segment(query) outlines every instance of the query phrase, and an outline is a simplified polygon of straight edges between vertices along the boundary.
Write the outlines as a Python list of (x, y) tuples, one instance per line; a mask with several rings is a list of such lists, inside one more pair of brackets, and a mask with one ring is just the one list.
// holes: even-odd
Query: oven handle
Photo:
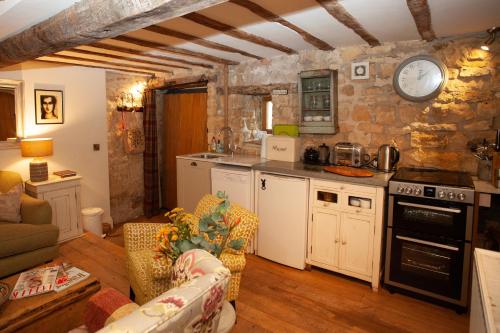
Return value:
[(451, 246), (427, 241), (416, 239), (403, 236), (396, 235), (396, 238), (401, 240), (405, 240), (411, 242), (437, 247), (445, 249), (450, 250), (457, 252), (460, 250), (458, 249), (460, 248)]
[(413, 207), (420, 208), (424, 208), (433, 210), (440, 211), (455, 213), (459, 214), (461, 211), (460, 209), (450, 208), (441, 207), (426, 205), (412, 203), (404, 202), (398, 202), (399, 205)]

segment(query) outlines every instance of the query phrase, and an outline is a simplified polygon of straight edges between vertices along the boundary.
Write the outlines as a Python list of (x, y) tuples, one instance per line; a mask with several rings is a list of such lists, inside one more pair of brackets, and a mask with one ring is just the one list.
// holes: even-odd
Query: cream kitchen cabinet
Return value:
[(25, 188), (26, 193), (34, 197), (48, 201), (52, 209), (52, 224), (59, 226), (59, 242), (65, 241), (77, 237), (83, 233), (81, 218), (80, 191), (81, 186), (80, 184), (81, 176), (77, 176), (62, 178), (55, 176), (50, 176), (47, 181), (37, 182), (26, 181)]
[(211, 193), (211, 168), (215, 166), (215, 163), (207, 161), (186, 159), (182, 158), (177, 158), (176, 162), (177, 172), (177, 206), (183, 208), (188, 212), (194, 212), (197, 204), (204, 195)]
[(383, 222), (384, 188), (357, 185), (312, 179), (310, 189), (310, 214), (308, 226), (308, 249), (307, 264), (324, 268), (371, 282), (374, 290), (378, 289), (380, 278), (380, 266)]

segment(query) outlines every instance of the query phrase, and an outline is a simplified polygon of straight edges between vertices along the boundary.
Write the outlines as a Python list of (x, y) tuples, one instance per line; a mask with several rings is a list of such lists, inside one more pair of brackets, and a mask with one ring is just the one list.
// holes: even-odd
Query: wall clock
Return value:
[(396, 91), (400, 96), (408, 100), (418, 102), (427, 100), (436, 96), (440, 93), (447, 81), (447, 68), (442, 62), (429, 56), (421, 55), (408, 58), (399, 65), (395, 72), (393, 79), (393, 84)]

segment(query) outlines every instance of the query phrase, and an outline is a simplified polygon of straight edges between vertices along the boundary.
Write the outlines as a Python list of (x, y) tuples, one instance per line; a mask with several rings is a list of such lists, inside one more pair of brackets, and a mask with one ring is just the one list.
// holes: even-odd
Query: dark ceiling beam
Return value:
[(154, 73), (134, 70), (120, 68), (116, 68), (104, 66), (98, 66), (81, 64), (77, 63), (69, 62), (54, 60), (50, 59), (51, 56), (44, 56), (43, 59), (36, 59), (32, 61), (36, 61), (48, 63), (52, 63), (64, 65), (68, 65), (84, 67), (103, 69), (107, 69), (112, 70), (126, 72), (144, 75), (154, 76)]
[(324, 7), (327, 12), (336, 19), (347, 27), (351, 29), (371, 46), (379, 46), (381, 42), (377, 39), (367, 31), (362, 26), (339, 2), (338, 0), (316, 0), (320, 5)]
[(185, 40), (205, 47), (227, 52), (240, 54), (244, 56), (254, 58), (259, 60), (263, 59), (262, 57), (228, 46), (200, 38), (199, 37), (182, 32), (174, 30), (161, 26), (153, 25), (142, 29), (153, 32), (159, 34)]
[(125, 56), (121, 56), (113, 54), (96, 52), (87, 50), (72, 48), (74, 49), (70, 49), (63, 51), (66, 52), (66, 51), (80, 54), (85, 55), (104, 57), (131, 62), (141, 63), (146, 64), (158, 66), (170, 67), (171, 68), (192, 69), (188, 67), (171, 64), (140, 59)]
[(154, 42), (136, 38), (123, 35), (112, 38), (116, 40), (133, 44), (140, 46), (147, 47), (159, 50), (168, 52), (197, 58), (213, 62), (218, 63), (229, 65), (237, 65), (238, 62), (233, 61), (210, 55), (203, 53), (180, 48), (175, 47), (165, 44)]
[(78, 61), (91, 62), (89, 63), (100, 64), (110, 66), (114, 66), (132, 68), (149, 71), (160, 73), (164, 73), (173, 74), (173, 72), (169, 70), (163, 69), (154, 68), (145, 66), (138, 65), (134, 65), (119, 63), (112, 62), (101, 60), (91, 59), (79, 57), (64, 55), (56, 54), (52, 54), (47, 56), (49, 57), (64, 60)]
[(414, 19), (417, 28), (420, 35), (423, 39), (427, 41), (433, 41), (436, 37), (435, 33), (433, 30), (431, 20), (431, 15), (427, 0), (407, 0), (407, 5)]
[(316, 37), (304, 30), (281, 17), (255, 3), (248, 0), (228, 0), (231, 2), (247, 9), (268, 21), (280, 24), (294, 31), (302, 37), (304, 41), (308, 43), (321, 50), (328, 51), (334, 50), (334, 47), (333, 47), (324, 41)]
[(206, 68), (212, 69), (213, 67), (212, 65), (203, 63), (189, 61), (184, 59), (165, 56), (164, 55), (152, 54), (146, 53), (145, 51), (124, 47), (112, 45), (100, 42), (99, 42), (88, 45), (86, 45), (90, 47), (119, 52), (123, 53), (127, 53), (144, 57), (161, 60), (171, 61), (193, 66), (201, 67)]
[(0, 67), (11, 65), (81, 45), (88, 44), (107, 38), (113, 37), (192, 12), (225, 2), (228, 0), (150, 0), (146, 1), (128, 0), (82, 0), (44, 21), (0, 42)]
[(224, 33), (230, 36), (256, 44), (270, 48), (278, 50), (287, 54), (296, 54), (296, 51), (280, 44), (259, 36), (241, 30), (229, 25), (202, 15), (198, 13), (190, 13), (183, 16), (185, 18), (189, 20), (199, 24)]

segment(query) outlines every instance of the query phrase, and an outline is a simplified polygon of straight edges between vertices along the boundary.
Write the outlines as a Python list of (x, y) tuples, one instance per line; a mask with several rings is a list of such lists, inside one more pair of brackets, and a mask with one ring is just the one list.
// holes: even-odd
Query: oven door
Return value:
[(422, 198), (414, 198), (406, 196), (391, 195), (389, 200), (390, 208), (390, 212), (388, 224), (390, 227), (453, 239), (464, 240), (471, 240), (473, 209), (472, 205)]
[(386, 262), (386, 270), (385, 283), (392, 285), (457, 304), (465, 306), (467, 289), (466, 284), (468, 271), (470, 255), (470, 243), (461, 241), (445, 241), (438, 239), (425, 238), (420, 234), (387, 228), (387, 252), (389, 256)]

